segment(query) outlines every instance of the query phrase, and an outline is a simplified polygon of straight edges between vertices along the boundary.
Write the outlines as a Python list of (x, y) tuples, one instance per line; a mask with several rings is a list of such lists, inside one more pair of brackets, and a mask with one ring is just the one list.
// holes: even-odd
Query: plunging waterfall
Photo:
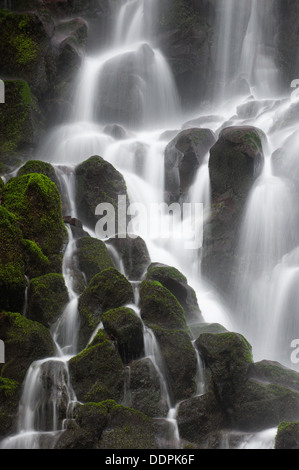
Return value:
[[(124, 0), (116, 9), (110, 44), (105, 50), (85, 56), (75, 82), (73, 107), (67, 120), (47, 133), (36, 152), (36, 158), (52, 163), (63, 189), (67, 214), (77, 218), (74, 175), (75, 167), (93, 155), (99, 155), (114, 166), (124, 177), (130, 203), (143, 208), (131, 223), (132, 232), (144, 239), (152, 262), (164, 263), (181, 271), (195, 291), (202, 314), (188, 325), (197, 327), (203, 318), (205, 323), (219, 323), (229, 330), (244, 334), (253, 347), (254, 360), (270, 359), (292, 368), (290, 344), (299, 332), (298, 308), (299, 254), (299, 211), (295, 208), (299, 189), (297, 152), (299, 142), (297, 118), (288, 120), (293, 104), (291, 97), (280, 97), (281, 74), (277, 62), (274, 36), (276, 21), (273, 9), (266, 0), (218, 0), (213, 2), (215, 31), (212, 46), (212, 73), (215, 77), (211, 102), (207, 107), (203, 97), (194, 97), (195, 109), (190, 117), (184, 114), (174, 74), (169, 62), (157, 45), (155, 28), (158, 0)], [(165, 209), (165, 151), (170, 135), (177, 136), (181, 129), (190, 129), (194, 122), (200, 122), (198, 127), (211, 130), (216, 142), (223, 128), (230, 126), (255, 126), (264, 132), (262, 172), (254, 180), (242, 210), (234, 268), (240, 275), (230, 281), (227, 299), (202, 273), (203, 245), (185, 250), (186, 245), (211, 223), (212, 201), (209, 167), (209, 148), (199, 162), (191, 185), (178, 199), (179, 208), (186, 202), (193, 206), (202, 205), (200, 212), (177, 217)], [(1, 442), (0, 448), (52, 448), (64, 429), (65, 420), (72, 417), (72, 407), (77, 400), (69, 374), (68, 361), (77, 354), (80, 322), (78, 311), (79, 296), (74, 286), (73, 260), (77, 245), (70, 229), (63, 260), (63, 274), (70, 300), (51, 330), (52, 338), (56, 347), (56, 356), (34, 362), (27, 372), (19, 408), (17, 433)], [(166, 421), (170, 438), (162, 440), (164, 447), (180, 448), (181, 444), (178, 428), (177, 415), (180, 403), (171, 400), (162, 355), (154, 332), (142, 322), (146, 358), (151, 361), (158, 378), (166, 414), (153, 418)], [(260, 433), (240, 434), (238, 448), (272, 448), (276, 430), (272, 427)], [(197, 361), (196, 390), (192, 399), (199, 399), (208, 389), (203, 362), (193, 341)], [(124, 405), (131, 403), (131, 372), (128, 364), (124, 380)], [(135, 302), (129, 305), (140, 319), (139, 279), (134, 285)], [(124, 263), (118, 251), (112, 245), (109, 249), (116, 266), (125, 274)], [(100, 322), (90, 339), (90, 344), (104, 325)], [(284, 172), (276, 171), (280, 163), (283, 159)], [(120, 132), (117, 136), (108, 130), (112, 128)], [(89, 228), (89, 232), (96, 239), (96, 232)], [(228, 438), (225, 434), (223, 448)]]

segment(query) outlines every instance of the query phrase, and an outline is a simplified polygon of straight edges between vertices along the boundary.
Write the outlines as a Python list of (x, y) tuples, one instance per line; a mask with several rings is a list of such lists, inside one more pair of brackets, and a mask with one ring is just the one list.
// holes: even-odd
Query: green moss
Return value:
[(67, 237), (67, 233), (62, 218), (60, 195), (55, 185), (50, 179), (43, 175), (39, 174), (30, 174), (24, 176), (13, 178), (6, 184), (3, 194), (3, 205), (17, 216), (22, 226), (24, 237), (36, 243), (46, 256), (55, 255), (59, 254)]
[(29, 37), (24, 34), (20, 34), (11, 40), (10, 44), (12, 45), (15, 50), (15, 59), (18, 64), (29, 64), (33, 62), (37, 58), (39, 50), (38, 44)]
[(63, 276), (59, 274), (51, 273), (34, 279), (33, 278), (30, 282), (28, 294), (28, 311), (27, 316), (31, 319), (39, 322), (48, 327), (54, 323), (62, 313), (69, 300), (68, 293)]
[(90, 237), (86, 237), (78, 240), (77, 245), (78, 253), (77, 253), (79, 264), (80, 270), (84, 272), (88, 283), (93, 277), (97, 274), (101, 272), (106, 269), (114, 267), (114, 266), (105, 243), (100, 240)]
[(134, 298), (131, 284), (128, 281), (121, 273), (114, 268), (109, 268), (94, 276), (79, 299), (79, 303), (78, 307), (80, 315), (81, 323), (79, 338), (79, 343), (81, 348), (85, 347), (92, 333), (101, 320), (101, 315), (105, 312), (111, 309), (120, 307), (127, 304), (132, 303)]
[(146, 279), (148, 280), (152, 280), (154, 279), (161, 282), (163, 285), (163, 280), (168, 277), (187, 284), (187, 280), (185, 276), (177, 269), (173, 267), (167, 266), (159, 266), (151, 265), (148, 270), (147, 272)]
[(146, 324), (154, 325), (158, 327), (165, 327), (171, 329), (187, 329), (187, 325), (183, 309), (174, 295), (157, 281), (143, 281), (140, 290), (140, 297), (141, 315)]
[(56, 185), (59, 190), (59, 184), (54, 167), (49, 163), (37, 160), (29, 160), (20, 168), (17, 174), (18, 177), (34, 173), (42, 174), (48, 177), (52, 182), (56, 184)]
[(0, 378), (0, 395), (3, 394), (6, 398), (10, 398), (14, 396), (18, 389), (19, 385), (19, 383), (14, 380), (9, 379), (1, 377)]

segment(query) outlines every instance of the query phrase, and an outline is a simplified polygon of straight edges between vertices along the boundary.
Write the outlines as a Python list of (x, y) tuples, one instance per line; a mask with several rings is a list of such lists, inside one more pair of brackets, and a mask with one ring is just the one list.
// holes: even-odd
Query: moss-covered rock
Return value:
[(175, 330), (153, 327), (153, 331), (158, 342), (165, 368), (166, 379), (169, 385), (170, 395), (173, 403), (189, 398), (196, 392), (197, 386), (196, 380), (197, 378), (197, 358), (189, 334), (184, 330)]
[[(22, 80), (5, 80), (5, 104), (1, 104), (0, 111), (0, 131), (1, 135), (0, 146), (0, 156), (13, 154), (19, 150), (25, 155), (34, 144), (36, 139), (36, 133), (39, 127), (36, 117), (36, 104), (32, 96), (28, 83)], [(14, 161), (3, 159), (7, 170), (13, 167)], [(1, 23), (1, 15), (0, 17), (0, 25)]]
[(0, 338), (4, 341), (5, 345), (6, 362), (2, 370), (2, 377), (22, 383), (29, 367), (33, 361), (54, 355), (55, 349), (49, 330), (39, 323), (30, 320), (17, 313), (8, 313), (2, 312), (0, 315)]
[(157, 434), (157, 423), (151, 418), (140, 412), (133, 409), (118, 405), (111, 408), (109, 414), (109, 420), (107, 428), (103, 432), (99, 445), (99, 449), (157, 449), (157, 444), (156, 436)]
[(299, 422), (283, 422), (279, 424), (275, 441), (275, 449), (284, 450), (291, 450), (299, 448)]
[[(99, 219), (95, 214), (97, 206), (101, 203), (110, 203), (114, 207), (117, 221), (118, 207), (118, 196), (127, 196), (127, 191), (125, 182), (122, 175), (109, 163), (99, 156), (94, 156), (76, 167), (76, 200), (79, 217), (85, 224), (94, 229)], [(118, 231), (116, 225), (112, 226), (116, 228), (116, 234)]]
[(91, 402), (99, 402), (108, 399), (112, 399), (120, 402), (123, 396), (124, 376), (124, 369), (122, 361), (116, 348), (112, 342), (108, 340), (106, 335), (100, 329), (94, 341), (91, 345), (69, 361), (69, 366), (71, 377), (71, 381), (77, 397), (79, 401)]
[(9, 434), (15, 431), (15, 425), (17, 417), (18, 407), (21, 391), (21, 387), (19, 383), (14, 380), (0, 377), (0, 439), (5, 437)]
[(57, 186), (58, 190), (60, 190), (60, 186), (54, 167), (49, 163), (37, 160), (30, 160), (25, 163), (18, 171), (17, 175), (18, 177), (31, 174), (34, 173), (42, 174), (46, 176)]
[(12, 13), (7, 10), (1, 10), (0, 15), (0, 22), (2, 34), (2, 39), (0, 47), (0, 54), (3, 59), (1, 62), (0, 73), (3, 76), (11, 76), (25, 79), (30, 85), (34, 94), (39, 97), (49, 90), (51, 74), (52, 54), (48, 33), (39, 13), (28, 12), (28, 6), (26, 13)]
[(90, 237), (84, 237), (77, 240), (77, 252), (78, 262), (80, 270), (84, 272), (87, 282), (89, 283), (93, 277), (101, 272), (106, 269), (113, 267), (113, 263), (111, 259), (105, 243), (100, 240)]
[(190, 321), (201, 321), (202, 319), (201, 313), (199, 308), (195, 291), (188, 285), (186, 277), (175, 268), (158, 263), (152, 263), (147, 270), (146, 280), (155, 281), (159, 282), (175, 296), (182, 307), (183, 307), (186, 318)]
[(36, 243), (53, 264), (53, 273), (55, 267), (61, 273), (62, 250), (67, 238), (67, 233), (62, 219), (60, 195), (54, 183), (47, 177), (41, 174), (34, 173), (24, 176), (13, 178), (7, 183), (3, 192), (3, 196), (2, 203), (5, 208), (13, 213), (18, 219), (21, 225), (24, 238), (32, 241)]
[(223, 407), (227, 410), (235, 406), (236, 398), (240, 389), (246, 381), (249, 367), (252, 363), (252, 348), (245, 338), (241, 334), (229, 333), (212, 334), (208, 333), (201, 334), (196, 341), (196, 346), (206, 367), (210, 368), (212, 375), (212, 379), (215, 389), (215, 393)]
[(62, 275), (58, 274), (49, 274), (30, 280), (28, 295), (28, 310), (27, 315), (29, 319), (39, 322), (48, 327), (54, 323), (62, 313), (64, 308), (69, 300), (68, 292)]
[(165, 391), (162, 386), (158, 372), (152, 362), (149, 358), (144, 358), (131, 363), (127, 372), (129, 403), (125, 403), (129, 406), (142, 412), (151, 417), (163, 417), (167, 416), (168, 410), (168, 406)]
[(209, 168), (212, 190), (213, 194), (221, 195), (229, 191), (241, 199), (245, 198), (254, 180), (261, 171), (263, 160), (263, 143), (264, 135), (261, 130), (254, 127), (246, 126), (241, 127), (229, 127), (222, 130), (216, 144), (211, 148), (209, 164)]
[(44, 254), (38, 245), (33, 241), (24, 239), (23, 241), (25, 270), (25, 274), (27, 275), (29, 279), (35, 278), (48, 273), (53, 269), (53, 262), (51, 263), (48, 257), (44, 255)]
[(217, 323), (195, 323), (190, 326), (190, 328), (192, 335), (194, 339), (197, 339), (199, 335), (206, 333), (217, 334), (224, 333), (228, 332), (223, 326)]
[(81, 348), (85, 347), (95, 329), (101, 320), (101, 315), (105, 312), (112, 309), (120, 307), (133, 302), (133, 291), (131, 285), (123, 275), (113, 268), (109, 268), (94, 276), (80, 297), (78, 307), (81, 321), (79, 337), (79, 347)]
[(299, 393), (289, 388), (273, 384), (265, 384), (253, 379), (249, 379), (240, 391), (234, 405), (234, 409), (230, 416), (230, 423), (233, 428), (249, 432), (257, 432), (261, 430), (278, 426), (280, 422), (284, 420), (289, 421), (299, 419)]
[(286, 387), (299, 392), (299, 374), (295, 371), (284, 366), (277, 362), (269, 361), (263, 361), (250, 365), (249, 372), (249, 377), (253, 378), (259, 381), (266, 383), (270, 383), (281, 386)]
[(186, 329), (187, 327), (186, 320), (182, 306), (179, 303), (174, 295), (157, 281), (143, 281), (140, 288), (140, 298), (141, 316), (147, 326), (151, 327), (153, 326), (170, 329)]
[(119, 405), (114, 400), (107, 400), (100, 403), (89, 402), (83, 405), (77, 405), (74, 414), (75, 422), (71, 420), (67, 421), (67, 428), (58, 441), (55, 447), (57, 449), (152, 449), (157, 448), (156, 436), (157, 428), (156, 422), (149, 417), (133, 409)]
[(115, 238), (109, 239), (108, 243), (112, 245), (116, 249), (122, 260), (126, 275), (130, 280), (140, 280), (145, 272), (150, 263), (150, 258), (148, 250), (146, 244), (140, 236), (132, 238), (128, 235), (124, 238), (120, 238), (119, 235)]
[(167, 146), (165, 150), (165, 189), (168, 194), (168, 201), (178, 201), (181, 195), (186, 195), (190, 187), (194, 180), (197, 170), (203, 162), (205, 155), (215, 143), (216, 139), (214, 134), (211, 130), (194, 128), (185, 130), (179, 133)]
[(17, 218), (2, 206), (0, 206), (0, 309), (22, 311), (24, 302), (24, 294), (26, 285), (25, 278), (25, 270), (23, 258), (22, 235)]
[(143, 326), (141, 321), (132, 309), (126, 308), (119, 308), (117, 309), (110, 310), (102, 314), (101, 320), (104, 326), (105, 330), (111, 337), (116, 339), (118, 351), (125, 365), (132, 360), (140, 358), (144, 353)]
[(180, 403), (178, 410), (177, 417), (178, 426), (181, 439), (183, 439), (191, 443), (200, 444), (207, 439), (209, 434), (218, 431), (222, 428), (224, 421), (224, 417), (221, 409), (212, 391), (203, 395), (194, 397)]

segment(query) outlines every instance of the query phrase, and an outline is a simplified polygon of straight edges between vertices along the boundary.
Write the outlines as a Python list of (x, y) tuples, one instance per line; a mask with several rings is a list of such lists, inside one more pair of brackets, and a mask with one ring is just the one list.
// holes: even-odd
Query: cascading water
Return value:
[[(216, 0), (216, 39), (214, 47), (214, 59), (216, 66), (215, 115), (221, 116), (213, 122), (203, 116), (201, 126), (210, 128), (217, 134), (224, 123), (230, 121), (232, 125), (254, 125), (262, 129), (269, 138), (263, 174), (256, 182), (248, 199), (240, 234), (239, 253), (241, 260), (246, 259), (247, 268), (235, 288), (232, 303), (237, 313), (231, 318), (215, 292), (201, 277), (198, 250), (181, 250), (184, 238), (170, 239), (167, 231), (149, 235), (146, 217), (153, 203), (164, 203), (164, 149), (168, 142), (166, 137), (160, 138), (166, 130), (183, 128), (183, 117), (174, 81), (169, 66), (160, 51), (154, 46), (152, 24), (157, 0), (129, 0), (120, 5), (110, 47), (98, 56), (86, 57), (79, 75), (75, 96), (74, 111), (68, 122), (53, 131), (42, 144), (38, 152), (39, 157), (56, 165), (58, 176), (68, 195), (66, 205), (71, 216), (76, 216), (73, 179), (73, 167), (96, 153), (111, 163), (124, 175), (131, 203), (142, 203), (146, 211), (135, 220), (132, 230), (146, 241), (152, 260), (174, 266), (184, 273), (196, 291), (204, 319), (208, 322), (220, 322), (229, 329), (243, 333), (253, 345), (255, 357), (276, 359), (290, 366), (286, 350), (299, 325), (296, 316), (299, 304), (296, 286), (299, 275), (298, 241), (297, 237), (298, 215), (293, 216), (296, 194), (296, 150), (299, 140), (295, 124), (282, 129), (275, 126), (279, 117), (285, 115), (293, 104), (291, 100), (280, 100), (278, 96), (279, 73), (270, 39), (276, 26), (269, 2), (237, 0)], [(2, 448), (43, 447), (49, 437), (55, 440), (61, 429), (61, 410), (66, 411), (76, 399), (69, 380), (67, 360), (77, 352), (76, 342), (78, 330), (77, 304), (78, 297), (73, 288), (70, 266), (74, 242), (69, 232), (69, 242), (64, 259), (64, 274), (71, 300), (53, 329), (53, 338), (57, 346), (57, 357), (33, 363), (28, 372), (21, 401), (18, 434), (4, 441)], [(175, 416), (176, 408), (170, 401), (158, 347), (151, 331), (144, 328), (146, 356), (150, 358), (158, 371), (167, 400), (175, 447), (180, 447)], [(189, 202), (211, 203), (207, 155), (186, 198)], [(272, 447), (275, 431), (271, 430), (256, 436), (247, 436), (239, 447)], [(285, 152), (285, 167), (288, 171), (284, 177), (277, 176), (273, 168), (271, 154), (282, 146)], [(243, 118), (239, 113), (236, 105), (250, 103), (254, 98), (257, 112)], [(119, 141), (108, 135), (106, 126), (115, 123), (126, 127)], [(198, 395), (204, 392), (204, 383), (200, 373), (202, 366), (198, 355)], [(45, 374), (51, 376), (52, 390), (44, 390), (41, 378)], [(129, 376), (128, 370), (125, 391), (125, 401), (130, 401)], [(181, 233), (190, 235), (195, 228), (185, 220), (187, 227)], [(165, 228), (170, 226), (171, 215), (164, 213)], [(156, 226), (161, 218), (156, 212), (151, 225)], [(177, 233), (183, 228), (181, 221), (176, 220)], [(121, 267), (121, 262), (114, 251), (113, 256)], [(135, 311), (138, 304), (138, 287), (136, 293)]]

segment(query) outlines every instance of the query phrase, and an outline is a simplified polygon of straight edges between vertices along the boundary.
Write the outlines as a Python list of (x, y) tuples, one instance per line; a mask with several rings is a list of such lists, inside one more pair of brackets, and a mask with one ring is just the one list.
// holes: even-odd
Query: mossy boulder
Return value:
[(222, 130), (216, 143), (211, 149), (210, 153), (209, 168), (211, 184), (213, 194), (220, 195), (229, 192), (241, 199), (245, 198), (255, 179), (261, 171), (263, 163), (263, 143), (264, 135), (262, 131), (254, 127), (247, 126), (241, 127), (229, 127)]
[(121, 239), (119, 235), (117, 237), (109, 239), (108, 243), (112, 245), (117, 251), (121, 258), (125, 271), (127, 277), (131, 280), (140, 280), (144, 274), (150, 263), (150, 258), (148, 250), (146, 244), (142, 238), (138, 236), (132, 238), (128, 235)]
[[(1, 104), (0, 111), (0, 132), (1, 136), (0, 143), (0, 156), (12, 155), (19, 151), (24, 155), (30, 151), (36, 140), (36, 133), (39, 127), (37, 120), (37, 107), (27, 82), (20, 80), (5, 80), (5, 104)], [(13, 168), (15, 162), (5, 159), (3, 162), (7, 171)], [(0, 25), (1, 23), (1, 14), (0, 16)]]
[(203, 162), (204, 158), (211, 147), (215, 144), (216, 140), (214, 133), (210, 129), (195, 128), (184, 130), (179, 133), (167, 146), (165, 150), (165, 188), (169, 201), (178, 201), (181, 195), (186, 195), (190, 187), (194, 181), (195, 176), (198, 169)]
[(55, 349), (49, 330), (39, 323), (30, 320), (17, 313), (8, 313), (2, 312), (0, 315), (0, 338), (4, 341), (5, 345), (6, 362), (2, 370), (2, 377), (22, 383), (28, 369), (33, 362), (40, 359), (54, 355)]
[(201, 313), (198, 304), (196, 294), (192, 287), (188, 285), (187, 279), (180, 271), (175, 268), (158, 263), (152, 263), (147, 270), (146, 280), (155, 281), (159, 282), (174, 295), (182, 307), (183, 307), (186, 318), (190, 321), (201, 321), (202, 319)]
[(273, 384), (265, 384), (253, 379), (249, 379), (240, 391), (234, 405), (234, 409), (230, 416), (230, 424), (233, 429), (237, 429), (248, 432), (257, 432), (268, 428), (277, 427), (282, 420), (290, 421), (299, 419), (299, 393), (289, 388)]
[(77, 240), (77, 252), (78, 264), (80, 269), (85, 275), (88, 284), (93, 277), (101, 272), (106, 269), (114, 267), (105, 243), (100, 240), (90, 237), (84, 237)]
[(132, 309), (121, 307), (121, 308), (110, 310), (104, 313), (101, 318), (103, 324), (106, 332), (108, 333), (110, 337), (116, 340), (118, 351), (125, 365), (126, 364), (133, 360), (141, 357), (144, 353), (143, 325), (140, 319)]
[(169, 388), (170, 396), (173, 404), (177, 402), (191, 397), (196, 392), (197, 386), (197, 357), (189, 335), (185, 330), (176, 330), (154, 327), (152, 329), (158, 342), (159, 347), (161, 352), (162, 360), (164, 364), (164, 371)]
[(158, 425), (156, 421), (142, 413), (133, 409), (118, 405), (113, 407), (109, 411), (109, 419), (107, 428), (103, 432), (102, 437), (99, 443), (99, 448), (102, 449), (157, 449), (157, 441), (156, 437), (157, 433)]
[(107, 336), (100, 329), (93, 343), (76, 356), (69, 361), (69, 367), (71, 378), (71, 382), (77, 397), (79, 401), (91, 402), (99, 402), (108, 399), (112, 399), (118, 402), (122, 400), (123, 396), (124, 378), (124, 369), (123, 364), (116, 347), (112, 342), (108, 340)]
[(79, 344), (80, 348), (85, 347), (93, 332), (101, 320), (102, 314), (107, 311), (116, 308), (132, 303), (134, 298), (131, 284), (128, 281), (121, 273), (114, 268), (109, 268), (94, 276), (80, 297), (78, 307), (81, 321), (79, 337)]
[(174, 295), (157, 281), (143, 281), (140, 288), (140, 298), (141, 316), (147, 326), (151, 327), (153, 326), (170, 329), (186, 329), (187, 325), (186, 320), (182, 306), (179, 303)]
[(194, 397), (180, 403), (178, 408), (177, 419), (180, 436), (182, 439), (191, 443), (200, 444), (207, 439), (209, 434), (221, 430), (224, 422), (224, 417), (221, 409), (213, 393), (211, 391), (203, 395)]
[(0, 440), (15, 431), (15, 425), (17, 418), (18, 406), (21, 393), (21, 384), (14, 380), (0, 377)]
[(295, 371), (284, 366), (277, 362), (269, 361), (264, 360), (254, 364), (250, 365), (249, 372), (249, 377), (257, 380), (264, 383), (270, 383), (281, 386), (286, 387), (299, 392), (299, 373)]
[(219, 400), (221, 405), (227, 410), (234, 407), (238, 393), (246, 381), (248, 374), (249, 366), (253, 363), (252, 354), (252, 348), (245, 338), (239, 334), (229, 332), (217, 334), (204, 333), (199, 336), (195, 344), (206, 367), (211, 369), (212, 379), (215, 389), (215, 393)]
[(279, 424), (275, 441), (275, 449), (284, 450), (288, 450), (299, 449), (299, 422), (283, 422)]
[(153, 449), (157, 448), (156, 436), (157, 428), (156, 422), (149, 417), (133, 409), (119, 405), (114, 400), (107, 400), (100, 403), (89, 402), (89, 403), (77, 405), (74, 412), (75, 421), (67, 420), (67, 429), (60, 437), (55, 447), (57, 449)]
[[(108, 203), (112, 205), (115, 210), (116, 216), (115, 220), (117, 220), (118, 208), (118, 196), (127, 196), (127, 188), (123, 176), (109, 163), (99, 156), (93, 156), (78, 166), (77, 165), (75, 173), (76, 179), (76, 202), (79, 216), (86, 225), (94, 229), (99, 219), (95, 212), (98, 205), (102, 203)], [(118, 232), (117, 228), (112, 220), (113, 225), (116, 229), (116, 233)]]
[(3, 59), (1, 62), (0, 71), (0, 75), (22, 78), (28, 82), (33, 92), (38, 98), (42, 96), (49, 90), (52, 77), (53, 55), (49, 35), (40, 15), (34, 12), (29, 12), (27, 7), (27, 13), (12, 13), (7, 10), (0, 10), (0, 22), (2, 34), (2, 39), (0, 47), (0, 54)]
[(61, 204), (60, 196), (56, 186), (48, 177), (41, 174), (34, 173), (19, 177), (13, 178), (7, 183), (3, 191), (2, 202), (3, 206), (17, 217), (21, 225), (24, 238), (32, 241), (36, 243), (53, 264), (53, 272), (61, 272), (62, 251), (67, 238), (67, 233), (62, 219)]
[(0, 309), (18, 311), (22, 311), (24, 302), (24, 296), (26, 284), (25, 277), (25, 269), (23, 257), (22, 234), (17, 218), (1, 205), (0, 208)]
[(217, 334), (229, 332), (223, 326), (217, 323), (195, 323), (190, 326), (190, 328), (193, 338), (196, 339), (202, 334), (206, 333)]
[(54, 323), (62, 313), (64, 308), (69, 300), (68, 292), (62, 275), (53, 273), (30, 280), (28, 295), (28, 310), (27, 315), (29, 319), (39, 322), (48, 327)]
[(168, 410), (168, 405), (164, 389), (161, 383), (159, 375), (156, 368), (153, 364), (150, 358), (144, 358), (137, 361), (132, 361), (127, 372), (128, 387), (129, 403), (125, 404), (144, 413), (149, 416), (154, 417), (163, 417), (167, 416)]
[(25, 163), (18, 171), (17, 175), (18, 177), (31, 174), (34, 173), (42, 174), (47, 177), (56, 185), (58, 190), (60, 191), (60, 185), (54, 168), (50, 163), (37, 160), (30, 160)]
[(30, 279), (34, 278), (39, 277), (48, 273), (55, 269), (55, 264), (53, 267), (53, 260), (51, 263), (47, 256), (45, 256), (38, 244), (31, 240), (23, 239), (23, 249), (25, 268), (25, 272), (26, 276)]

